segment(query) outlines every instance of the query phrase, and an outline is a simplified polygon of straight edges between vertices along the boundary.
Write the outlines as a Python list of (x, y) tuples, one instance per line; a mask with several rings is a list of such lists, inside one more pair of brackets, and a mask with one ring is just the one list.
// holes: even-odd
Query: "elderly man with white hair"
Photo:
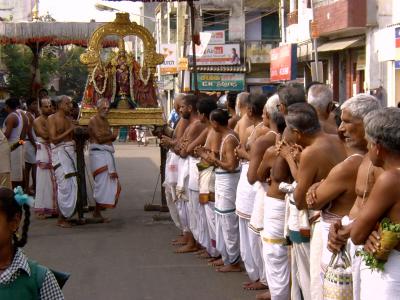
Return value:
[(316, 84), (311, 86), (308, 92), (307, 101), (310, 104), (316, 109), (321, 127), (326, 133), (335, 134), (337, 133), (337, 126), (334, 117), (331, 113), (334, 107), (333, 100), (333, 94), (331, 88), (324, 84)]
[(114, 208), (117, 203), (121, 189), (116, 168), (114, 156), (115, 151), (112, 143), (117, 137), (116, 133), (112, 133), (110, 126), (106, 117), (110, 108), (108, 100), (106, 98), (102, 98), (97, 101), (97, 114), (91, 118), (88, 125), (90, 140), (89, 151), (90, 165), (94, 181), (93, 197), (96, 203), (96, 207), (93, 216), (101, 222), (106, 222), (110, 221), (101, 215), (101, 208)]
[[(380, 102), (373, 96), (365, 94), (359, 94), (346, 101), (342, 105), (341, 123), (339, 130), (344, 139), (347, 153), (347, 158), (333, 168), (323, 182), (314, 184), (309, 190), (307, 194), (307, 203), (309, 208), (314, 209), (321, 210), (322, 245), (321, 276), (326, 272), (329, 263), (332, 256), (332, 252), (328, 250), (328, 235), (331, 225), (335, 223), (341, 224), (341, 219), (349, 214), (354, 204), (357, 197), (356, 190), (357, 184), (358, 171), (364, 159), (364, 156), (367, 152), (367, 143), (365, 136), (363, 118), (370, 112), (380, 108)], [(358, 292), (358, 279), (357, 260), (353, 263), (354, 277), (353, 275), (354, 299), (359, 299)], [(355, 253), (351, 253), (352, 259)]]
[(51, 143), (52, 155), (52, 162), (57, 184), (57, 199), (59, 214), (58, 226), (65, 228), (72, 227), (68, 219), (74, 214), (76, 206), (78, 190), (77, 178), (78, 174), (76, 167), (76, 152), (75, 143), (73, 139), (74, 125), (70, 117), (72, 106), (72, 102), (70, 97), (63, 95), (56, 98), (57, 106), (57, 111), (48, 117), (48, 121), (49, 139)]

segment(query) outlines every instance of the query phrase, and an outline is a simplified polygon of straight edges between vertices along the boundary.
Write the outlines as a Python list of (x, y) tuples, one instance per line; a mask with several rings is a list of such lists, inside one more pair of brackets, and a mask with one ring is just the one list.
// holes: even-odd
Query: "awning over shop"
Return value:
[(353, 48), (365, 45), (365, 37), (363, 36), (358, 36), (356, 37), (349, 38), (343, 39), (330, 41), (323, 44), (318, 47), (318, 52), (325, 52), (338, 51), (343, 50), (349, 48)]

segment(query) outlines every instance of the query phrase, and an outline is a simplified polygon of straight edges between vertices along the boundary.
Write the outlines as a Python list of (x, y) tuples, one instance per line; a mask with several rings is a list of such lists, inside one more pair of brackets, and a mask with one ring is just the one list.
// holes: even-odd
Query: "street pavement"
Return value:
[[(54, 269), (71, 273), (71, 277), (64, 288), (65, 299), (91, 299), (106, 300), (110, 299), (161, 300), (240, 300), (254, 299), (256, 293), (252, 291), (244, 291), (241, 287), (242, 282), (248, 279), (245, 273), (220, 274), (216, 272), (203, 261), (192, 254), (175, 254), (170, 242), (178, 232), (171, 221), (153, 221), (154, 212), (144, 212), (144, 204), (151, 203), (159, 172), (159, 148), (153, 145), (141, 147), (131, 144), (117, 144), (116, 149), (116, 161), (122, 186), (122, 192), (117, 208), (103, 213), (113, 221), (108, 224), (93, 224), (65, 229), (56, 226), (56, 220), (32, 220), (26, 252), (30, 258)], [(160, 182), (155, 193), (154, 203), (160, 203)]]

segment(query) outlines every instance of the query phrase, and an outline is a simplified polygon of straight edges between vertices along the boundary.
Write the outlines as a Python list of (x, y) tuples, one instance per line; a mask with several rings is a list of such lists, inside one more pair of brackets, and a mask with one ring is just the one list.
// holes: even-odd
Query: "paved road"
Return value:
[[(241, 283), (247, 279), (244, 273), (228, 274), (219, 274), (192, 254), (174, 254), (170, 241), (177, 232), (171, 221), (154, 222), (152, 218), (154, 213), (143, 211), (144, 203), (150, 203), (157, 180), (159, 161), (159, 148), (154, 146), (142, 147), (121, 144), (116, 147), (117, 164), (123, 189), (117, 209), (105, 213), (113, 221), (109, 224), (96, 224), (64, 229), (55, 226), (55, 220), (33, 221), (26, 250), (29, 257), (55, 269), (69, 272), (73, 275), (63, 290), (67, 299), (75, 299), (118, 300), (122, 299), (153, 300), (184, 300), (241, 300), (254, 299), (255, 293), (241, 290)], [(159, 191), (154, 202), (159, 203)]]

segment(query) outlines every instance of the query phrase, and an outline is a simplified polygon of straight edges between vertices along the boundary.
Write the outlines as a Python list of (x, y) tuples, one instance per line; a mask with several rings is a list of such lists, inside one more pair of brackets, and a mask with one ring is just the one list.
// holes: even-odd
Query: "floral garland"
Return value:
[(108, 73), (106, 72), (105, 71), (105, 76), (103, 88), (100, 91), (96, 83), (95, 78), (95, 73), (97, 69), (98, 65), (98, 63), (93, 70), (92, 72), (92, 76), (91, 80), (95, 89), (98, 94), (103, 95), (106, 89), (108, 77)]
[(132, 66), (129, 66), (129, 72), (130, 78), (129, 78), (130, 94), (132, 102), (135, 102), (134, 91), (133, 92), (134, 81), (133, 70)]
[(142, 82), (146, 85), (147, 85), (150, 78), (150, 75), (151, 73), (148, 69), (147, 67), (147, 77), (145, 80), (143, 77), (143, 72), (142, 74), (143, 67), (141, 67), (139, 73), (139, 77)]
[(113, 103), (115, 99), (116, 93), (116, 78), (117, 76), (115, 67), (113, 67), (113, 74), (114, 72), (113, 81), (113, 85), (112, 85), (113, 87), (112, 94), (111, 98), (110, 103)]

